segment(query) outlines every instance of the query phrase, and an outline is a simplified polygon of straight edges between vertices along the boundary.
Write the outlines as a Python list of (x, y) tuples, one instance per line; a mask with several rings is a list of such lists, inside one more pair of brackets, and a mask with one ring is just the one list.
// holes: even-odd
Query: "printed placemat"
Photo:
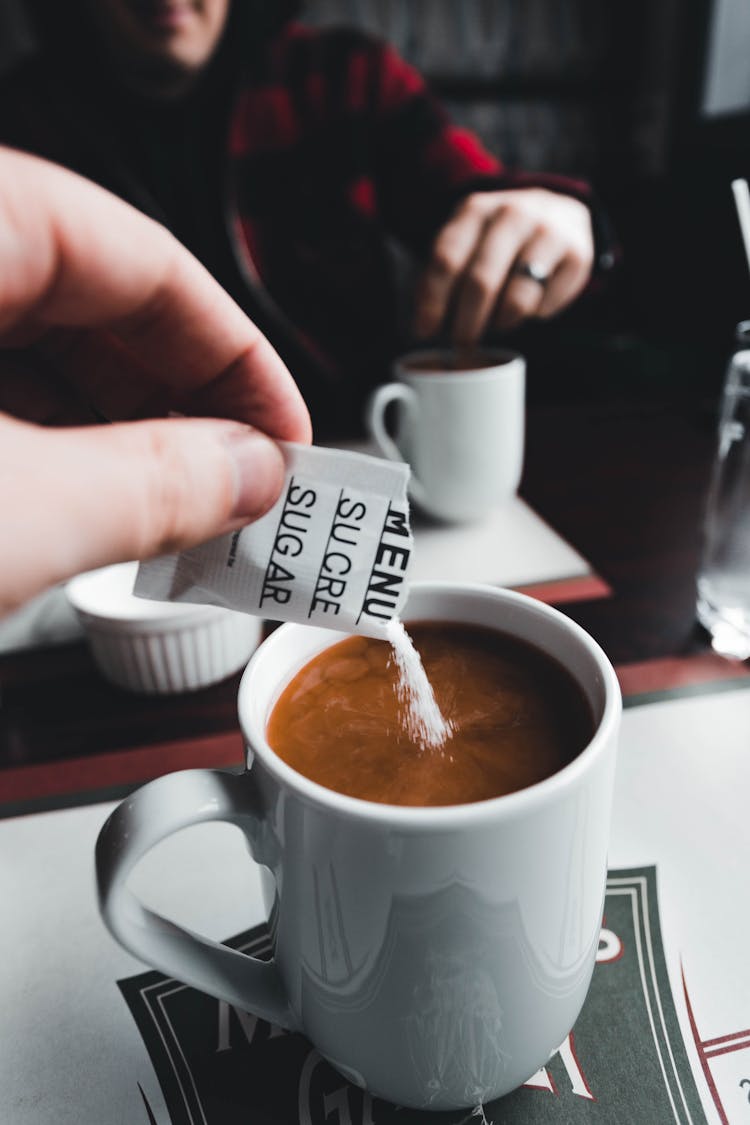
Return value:
[[(487, 1121), (499, 1125), (594, 1122), (598, 1125), (660, 1125), (666, 1123), (697, 1125), (706, 1121), (678, 1025), (666, 968), (658, 914), (655, 867), (610, 871), (597, 963), (586, 1004), (574, 1030), (544, 1067), (516, 1092), (483, 1107)], [(173, 1125), (343, 1125), (427, 1125), (438, 1121), (450, 1125), (479, 1120), (471, 1111), (448, 1113), (406, 1111), (369, 1095), (351, 1085), (321, 1058), (303, 1035), (286, 1032), (159, 973), (149, 972), (118, 982), (151, 1057)], [(267, 928), (263, 925), (231, 939), (227, 944), (258, 957), (271, 954)], [(158, 1125), (144, 1093), (144, 1120)]]

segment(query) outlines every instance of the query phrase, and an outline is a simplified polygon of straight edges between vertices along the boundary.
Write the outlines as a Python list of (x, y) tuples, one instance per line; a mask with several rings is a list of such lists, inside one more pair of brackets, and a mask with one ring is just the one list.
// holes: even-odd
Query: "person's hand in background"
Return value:
[[(177, 550), (236, 528), (263, 514), (276, 501), (283, 481), (283, 459), (275, 440), (311, 441), (309, 415), (290, 374), (270, 344), (208, 273), (165, 229), (101, 189), (61, 168), (16, 152), (0, 149), (0, 412), (0, 614), (9, 611), (45, 587), (81, 571), (104, 564)], [(76, 425), (99, 417), (117, 425)], [(170, 410), (195, 417), (165, 418)]]
[(414, 326), (417, 336), (428, 337), (442, 330), (459, 346), (473, 346), (487, 330), (508, 331), (530, 317), (546, 318), (554, 315), (580, 295), (590, 276), (595, 255), (590, 210), (575, 198), (535, 187), (511, 190), (473, 193), (462, 202), (439, 233), (417, 291)]

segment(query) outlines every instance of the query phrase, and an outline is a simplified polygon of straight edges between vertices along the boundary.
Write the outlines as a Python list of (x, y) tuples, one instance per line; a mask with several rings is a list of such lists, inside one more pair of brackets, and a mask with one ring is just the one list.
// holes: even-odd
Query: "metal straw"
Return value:
[(746, 179), (735, 179), (731, 185), (733, 192), (749, 270), (750, 270), (750, 190)]

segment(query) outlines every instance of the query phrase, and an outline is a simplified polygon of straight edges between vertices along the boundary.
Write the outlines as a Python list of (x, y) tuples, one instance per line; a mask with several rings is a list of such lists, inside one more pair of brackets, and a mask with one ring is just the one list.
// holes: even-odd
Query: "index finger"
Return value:
[(430, 260), (420, 282), (416, 299), (415, 332), (421, 336), (429, 336), (439, 329), (445, 318), (460, 276), (465, 268), (479, 240), (487, 217), (477, 208), (463, 206), (443, 227), (435, 240)]
[(116, 334), (154, 385), (172, 391), (182, 402), (195, 398), (207, 411), (255, 423), (272, 436), (286, 440), (310, 441), (310, 423), (306, 407), (286, 366), (262, 334), (196, 259), (164, 228), (109, 193), (66, 170), (27, 155), (0, 148), (0, 334), (21, 329), (26, 340), (55, 327), (108, 329)]

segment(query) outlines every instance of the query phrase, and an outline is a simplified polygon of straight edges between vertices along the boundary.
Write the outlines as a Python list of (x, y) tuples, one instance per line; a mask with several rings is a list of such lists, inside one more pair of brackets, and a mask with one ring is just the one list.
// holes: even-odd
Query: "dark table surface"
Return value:
[[(612, 590), (612, 597), (565, 604), (562, 608), (601, 643), (617, 668), (707, 654), (707, 638), (695, 624), (695, 577), (700, 551), (700, 522), (715, 439), (715, 404), (686, 395), (680, 402), (641, 395), (637, 400), (540, 402), (529, 407), (526, 464), (521, 493), (531, 506), (584, 555)], [(205, 747), (209, 761), (240, 761), (241, 749), (234, 710), (239, 675), (215, 687), (189, 695), (173, 697), (135, 697), (108, 685), (97, 675), (84, 644), (76, 644), (0, 657), (0, 804), (17, 796), (18, 772), (31, 767), (30, 779), (22, 787), (24, 798), (34, 791), (34, 776), (48, 782), (49, 767), (68, 768), (70, 786), (88, 757), (110, 764), (137, 748), (173, 747), (166, 759), (152, 754), (153, 767), (131, 766), (124, 774), (110, 768), (100, 772), (106, 782), (141, 779), (151, 773), (202, 760), (200, 752), (187, 759), (180, 747)]]
[(590, 404), (576, 403), (534, 408), (529, 417), (526, 467), (521, 491), (528, 502), (589, 560), (595, 570), (612, 587), (613, 597), (564, 608), (600, 642), (615, 665), (686, 654), (707, 648), (707, 637), (695, 624), (695, 581), (701, 547), (700, 526), (715, 444), (715, 403), (692, 397), (669, 402), (656, 398)]

